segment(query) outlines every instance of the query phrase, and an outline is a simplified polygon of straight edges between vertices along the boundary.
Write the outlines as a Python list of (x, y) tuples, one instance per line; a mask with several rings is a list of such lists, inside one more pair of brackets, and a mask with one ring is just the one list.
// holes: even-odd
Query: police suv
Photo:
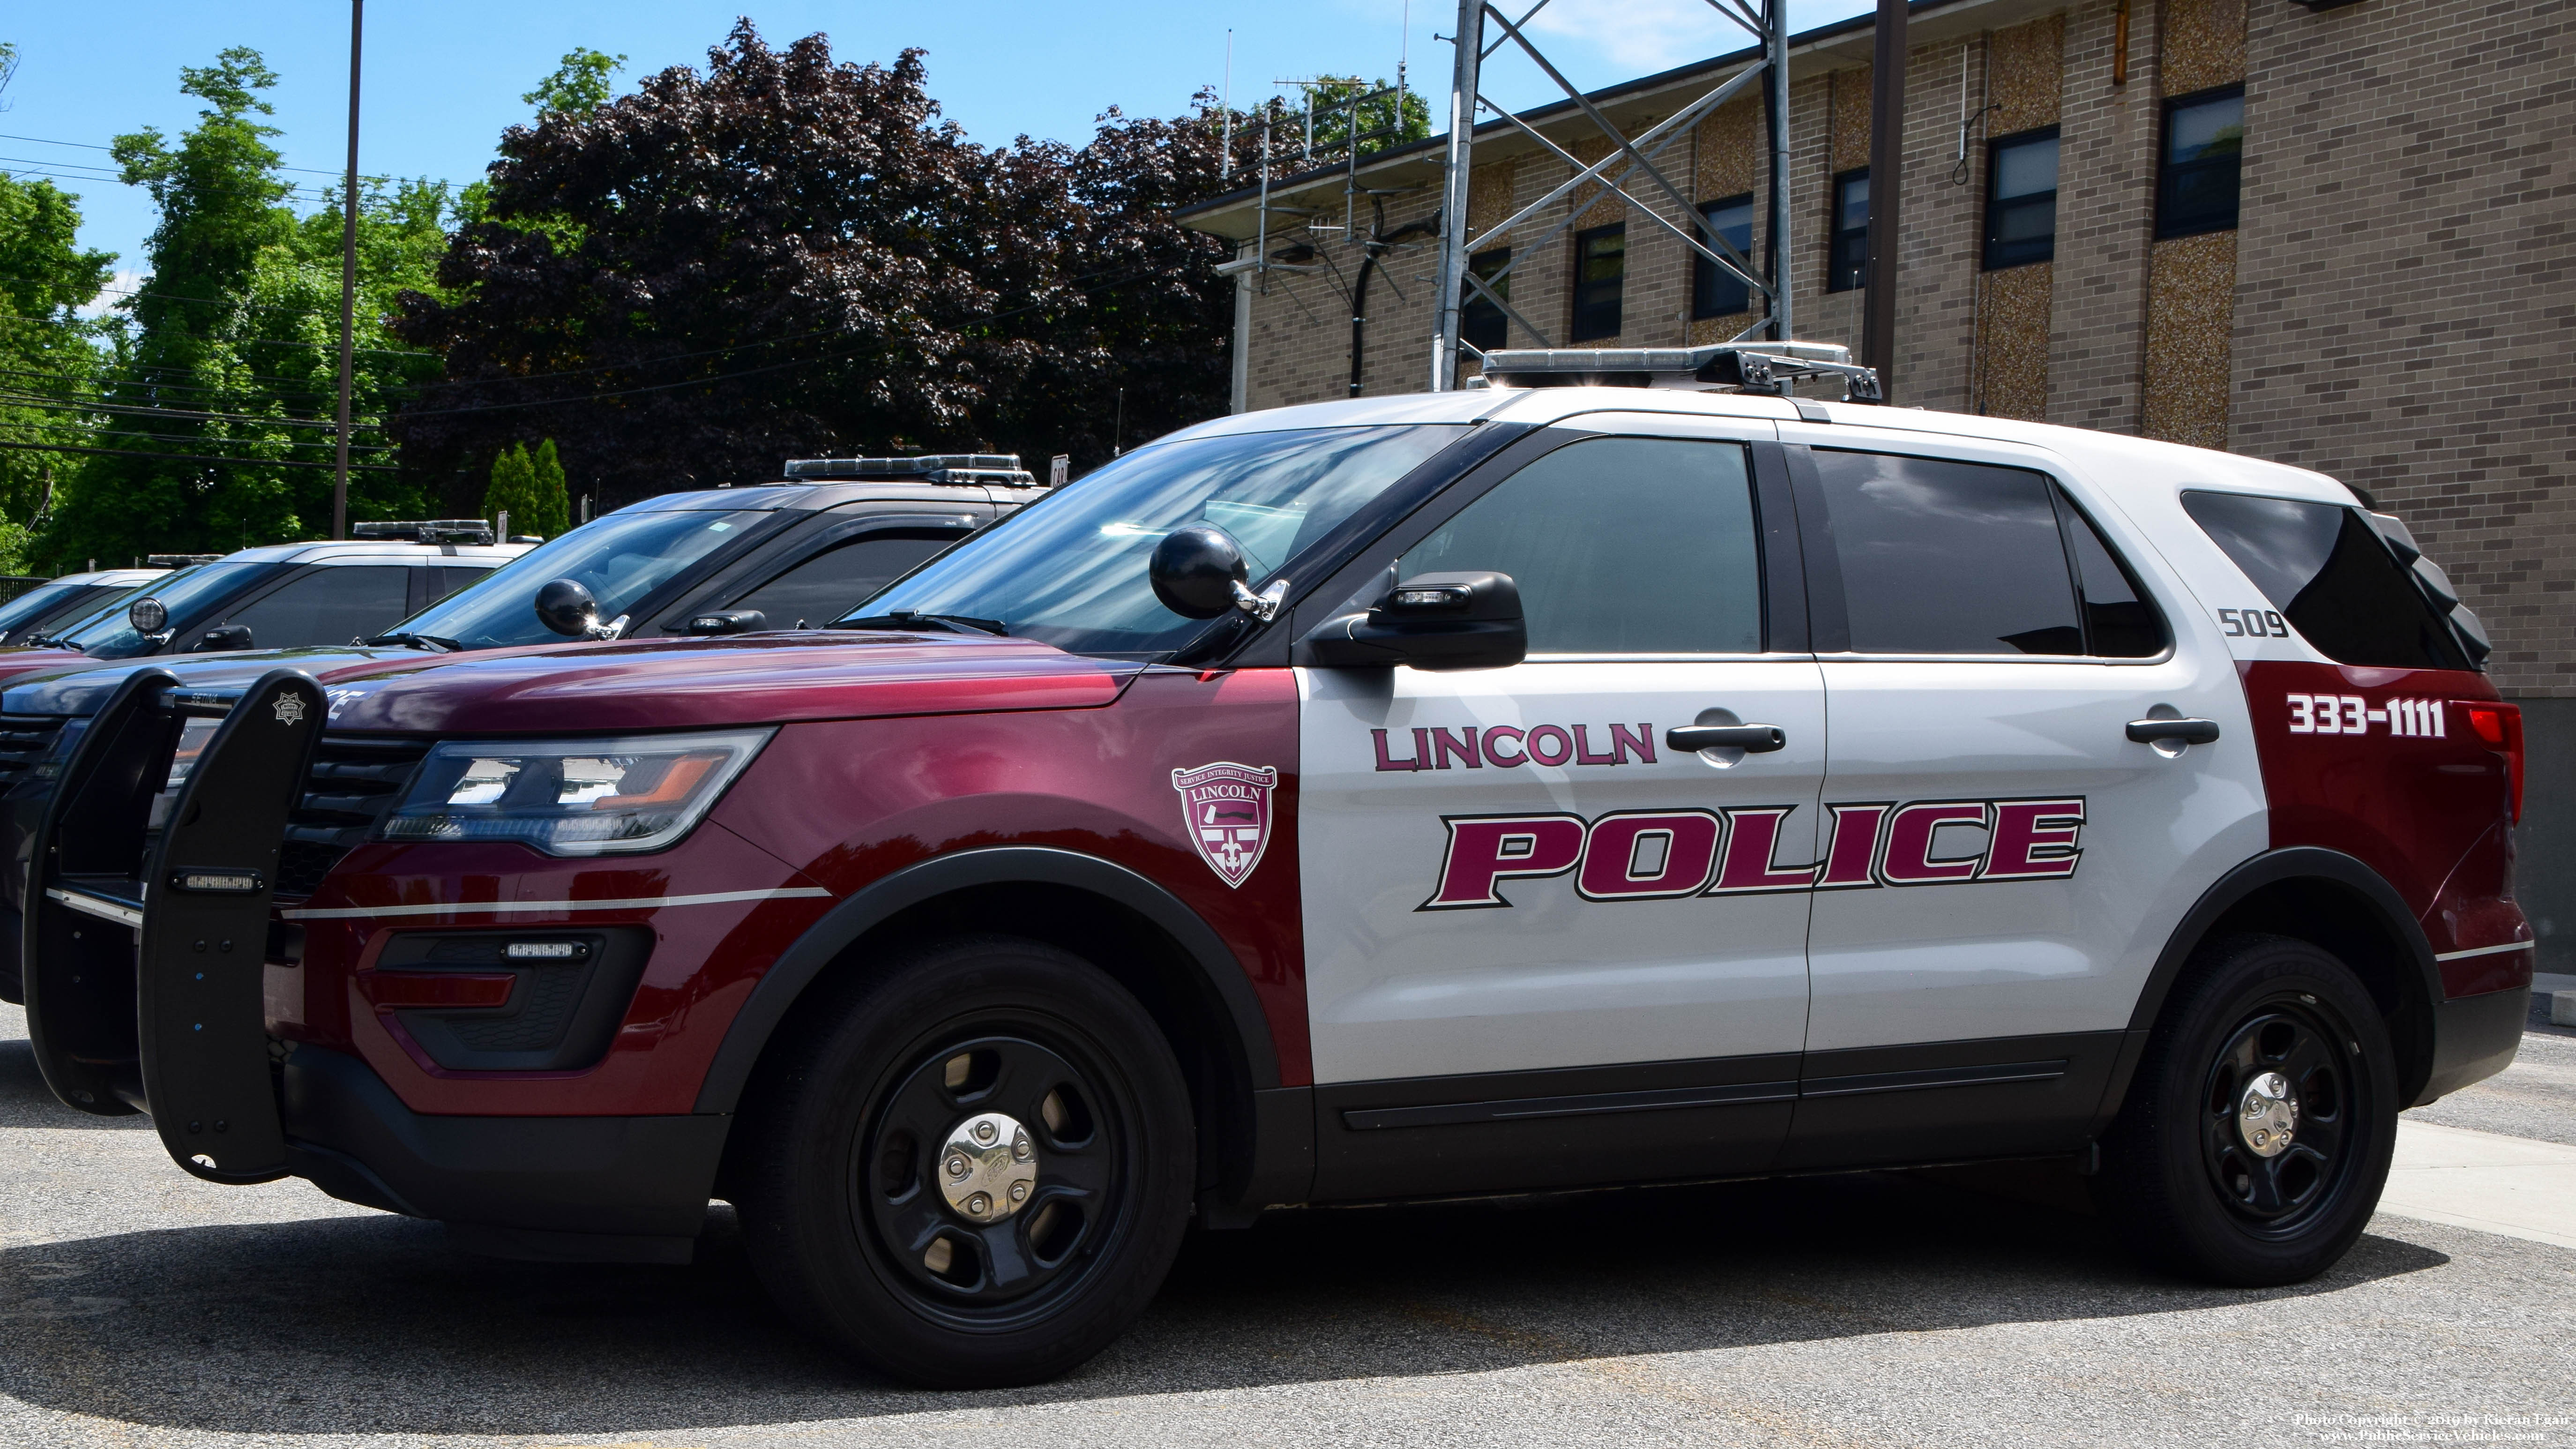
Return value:
[[(439, 1220), (483, 1252), (681, 1261), (716, 1196), (738, 1205), (754, 1266), (788, 1312), (871, 1363), (924, 1384), (1025, 1383), (1097, 1353), (1154, 1294), (1188, 1222), (1234, 1227), (1281, 1206), (2024, 1157), (2072, 1157), (2143, 1254), (2211, 1282), (2278, 1285), (2319, 1273), (2363, 1231), (2388, 1169), (2397, 1115), (2508, 1064), (2527, 1008), (2533, 936), (2510, 892), (2520, 721), (2480, 671), (2484, 635), (2399, 524), (2329, 477), (2223, 454), (2047, 426), (1786, 396), (1800, 374), (1872, 381), (1819, 349), (1748, 346), (1668, 354), (1496, 354), (1486, 388), (1232, 416), (1145, 446), (899, 579), (835, 631), (439, 656), (330, 687), (287, 669), (223, 691), (132, 678), (83, 737), (31, 857), (28, 1002), (38, 1060), (62, 1099), (93, 1113), (148, 1111), (174, 1159), (216, 1182), (301, 1175), (343, 1199)], [(349, 764), (333, 858), (281, 891), (278, 841), (318, 748)], [(157, 835), (116, 812), (187, 717), (222, 719)]]

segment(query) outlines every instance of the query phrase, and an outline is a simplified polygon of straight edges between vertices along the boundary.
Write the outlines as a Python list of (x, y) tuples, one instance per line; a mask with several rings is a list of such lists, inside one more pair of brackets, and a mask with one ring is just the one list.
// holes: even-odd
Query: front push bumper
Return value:
[[(318, 683), (295, 670), (274, 670), (237, 696), (188, 694), (167, 671), (144, 669), (123, 683), (75, 747), (33, 839), (21, 949), (32, 1045), (48, 1084), (67, 1105), (104, 1116), (147, 1112), (178, 1165), (207, 1180), (243, 1184), (299, 1175), (345, 1201), (446, 1222), (467, 1247), (504, 1256), (561, 1260), (687, 1262), (702, 1227), (730, 1116), (467, 1117), (414, 1114), (366, 1063), (343, 1053), (273, 1041), (266, 1031), (263, 980), (270, 963), (291, 964), (290, 938), (270, 926), (285, 827), (309, 773), (328, 707)], [(160, 799), (187, 718), (221, 720), (173, 799)]]

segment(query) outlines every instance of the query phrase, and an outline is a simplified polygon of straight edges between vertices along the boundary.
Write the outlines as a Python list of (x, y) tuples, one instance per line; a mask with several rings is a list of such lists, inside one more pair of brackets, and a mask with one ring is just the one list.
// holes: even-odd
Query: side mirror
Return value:
[(731, 610), (709, 612), (688, 616), (672, 633), (691, 636), (710, 636), (733, 635), (761, 631), (768, 628), (764, 612), (759, 610)]
[(1516, 584), (1510, 575), (1488, 571), (1428, 573), (1400, 583), (1371, 610), (1330, 619), (1299, 645), (1297, 663), (1330, 668), (1382, 668), (1400, 664), (1431, 671), (1509, 667), (1523, 661), (1527, 653), (1527, 631)]
[(167, 607), (157, 598), (147, 596), (136, 600), (129, 607), (127, 613), (129, 624), (140, 634), (148, 636), (160, 633), (168, 623)]
[(1245, 591), (1249, 568), (1238, 544), (1219, 527), (1199, 523), (1174, 530), (1157, 543), (1149, 563), (1149, 580), (1157, 599), (1174, 612), (1192, 619), (1214, 619), (1235, 609), (1238, 591)]
[(224, 625), (205, 631), (190, 647), (189, 652), (209, 652), (254, 649), (253, 632), (247, 625)]
[(552, 632), (574, 638), (589, 638), (595, 635), (599, 623), (597, 600), (583, 584), (569, 579), (557, 579), (542, 586), (536, 596), (534, 608), (541, 624)]

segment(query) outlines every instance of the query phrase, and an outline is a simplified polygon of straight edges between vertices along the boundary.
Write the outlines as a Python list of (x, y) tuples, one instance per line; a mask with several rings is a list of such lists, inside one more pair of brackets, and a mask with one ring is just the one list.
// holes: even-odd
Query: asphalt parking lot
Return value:
[[(2064, 1181), (2021, 1172), (1938, 1180), (1885, 1174), (1604, 1195), (1531, 1204), (1283, 1214), (1248, 1232), (1199, 1237), (1148, 1317), (1107, 1355), (1061, 1383), (998, 1394), (925, 1394), (892, 1387), (808, 1345), (770, 1313), (720, 1215), (698, 1264), (687, 1269), (508, 1265), (454, 1253), (437, 1227), (335, 1203), (299, 1181), (238, 1190), (196, 1182), (170, 1165), (143, 1119), (87, 1118), (56, 1105), (38, 1080), (17, 1009), (0, 1006), (0, 1445), (711, 1445), (794, 1444), (1210, 1445), (1322, 1444), (2281, 1445), (2343, 1442), (2576, 1443), (2576, 1250), (2385, 1214), (2335, 1272), (2289, 1291), (2218, 1291), (2144, 1274), (2074, 1202)], [(2426, 1111), (2446, 1126), (2576, 1144), (2576, 1033), (2538, 1027), (2513, 1072)]]

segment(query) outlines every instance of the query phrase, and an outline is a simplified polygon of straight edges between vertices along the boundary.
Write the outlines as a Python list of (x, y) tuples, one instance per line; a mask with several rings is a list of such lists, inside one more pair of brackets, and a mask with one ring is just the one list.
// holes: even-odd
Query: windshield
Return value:
[(743, 538), (767, 513), (744, 510), (611, 513), (557, 537), (393, 627), (388, 633), (410, 633), (472, 649), (561, 642), (564, 637), (546, 628), (535, 615), (534, 599), (541, 586), (556, 579), (571, 579), (590, 589), (603, 624), (633, 612), (637, 604), (666, 582), (727, 545)]
[(39, 618), (96, 585), (80, 582), (52, 582), (40, 586), (0, 606), (0, 637), (23, 625)]
[(1320, 428), (1183, 439), (1142, 448), (1048, 497), (981, 536), (973, 538), (860, 605), (848, 618), (880, 617), (902, 611), (997, 622), (1011, 633), (1080, 653), (1157, 655), (1181, 648), (1207, 626), (1166, 609), (1151, 592), (1148, 558), (1162, 536), (1187, 524), (1212, 523), (1237, 540), (1256, 590), (1295, 557), (1465, 431), (1464, 424)]
[(158, 599), (167, 609), (166, 631), (181, 632), (191, 628), (232, 600), (241, 590), (288, 565), (253, 562), (217, 562), (178, 573), (113, 600), (58, 636), (60, 644), (105, 659), (132, 657), (150, 652), (159, 645), (138, 633), (126, 619), (128, 603), (146, 596)]

